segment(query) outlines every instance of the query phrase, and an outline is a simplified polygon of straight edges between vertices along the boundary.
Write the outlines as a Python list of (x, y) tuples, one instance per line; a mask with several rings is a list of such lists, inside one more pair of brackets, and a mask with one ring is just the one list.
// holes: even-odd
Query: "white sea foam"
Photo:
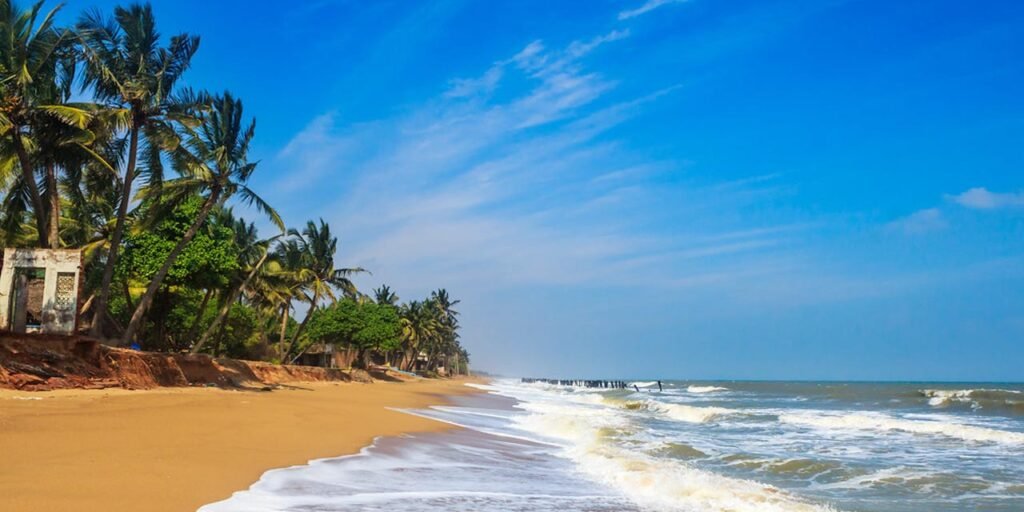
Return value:
[(642, 505), (658, 510), (752, 512), (819, 512), (833, 509), (826, 505), (817, 505), (804, 502), (776, 488), (753, 481), (726, 477), (718, 474), (697, 469), (681, 463), (657, 459), (615, 448), (606, 447), (602, 449), (593, 448), (578, 450), (573, 457), (584, 471), (599, 481), (615, 486)]
[(1020, 400), (1024, 400), (1024, 393), (1018, 390), (992, 389), (980, 388), (982, 389), (962, 389), (958, 390), (938, 389), (926, 389), (920, 390), (921, 395), (928, 398), (928, 404), (937, 407), (946, 406), (955, 402), (970, 403), (973, 408), (979, 408), (983, 407), (982, 401), (1002, 401), (1007, 404)]
[(699, 393), (697, 394), (715, 392), (728, 391), (728, 388), (715, 386), (690, 386), (687, 388), (687, 392), (692, 393)]
[[(515, 419), (521, 428), (548, 438), (561, 439), (565, 444), (565, 455), (577, 463), (577, 467), (596, 480), (615, 487), (643, 506), (665, 511), (752, 512), (820, 512), (834, 510), (828, 506), (808, 503), (774, 487), (748, 480), (737, 479), (698, 469), (680, 462), (652, 457), (635, 450), (624, 448), (608, 440), (607, 433), (621, 431), (630, 427), (630, 417), (626, 409), (575, 404), (570, 401), (546, 401), (521, 404), (530, 414)], [(734, 413), (728, 409), (669, 404), (645, 401), (645, 407), (682, 421), (701, 423), (720, 415)]]
[(457, 431), (423, 436), (414, 442), (397, 438), (379, 439), (356, 455), (312, 461), (306, 465), (269, 471), (248, 490), (235, 493), (230, 499), (202, 507), (199, 512), (293, 512), (313, 510), (358, 510), (366, 512), (473, 512), (481, 510), (524, 510), (524, 505), (538, 512), (638, 512), (627, 499), (617, 492), (582, 478), (568, 469), (569, 463), (550, 456), (537, 458), (536, 453), (546, 453), (552, 449), (504, 438), (482, 437)]
[(649, 406), (653, 409), (661, 412), (666, 416), (674, 420), (692, 423), (704, 423), (712, 421), (728, 415), (736, 414), (737, 411), (730, 409), (718, 407), (702, 407), (679, 404), (663, 403), (656, 403)]
[(849, 430), (879, 432), (900, 432), (927, 435), (938, 435), (976, 442), (1000, 443), (1014, 445), (1024, 445), (1024, 433), (1001, 430), (945, 420), (911, 420), (880, 413), (861, 412), (855, 413), (840, 413), (821, 411), (804, 411), (779, 414), (779, 420), (784, 423), (800, 425), (829, 430)]
[(928, 389), (920, 391), (924, 396), (929, 398), (928, 403), (933, 406), (942, 406), (947, 405), (952, 402), (971, 402), (971, 395), (976, 391), (972, 389), (956, 390), (939, 390)]

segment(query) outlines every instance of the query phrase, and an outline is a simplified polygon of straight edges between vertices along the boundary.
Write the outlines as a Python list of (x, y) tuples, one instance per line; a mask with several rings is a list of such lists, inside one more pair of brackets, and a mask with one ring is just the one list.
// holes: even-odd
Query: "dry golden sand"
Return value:
[(301, 464), (313, 459), (355, 453), (378, 436), (448, 429), (446, 424), (386, 409), (420, 407), (443, 402), (443, 396), (474, 391), (461, 381), (421, 381), (404, 383), (344, 384), (330, 383), (306, 384), (271, 392), (233, 391), (209, 388), (166, 388), (148, 391), (102, 390), (77, 390), (31, 393), (0, 390), (0, 512), (85, 511), (182, 512), (222, 499), (253, 484), (268, 469)]

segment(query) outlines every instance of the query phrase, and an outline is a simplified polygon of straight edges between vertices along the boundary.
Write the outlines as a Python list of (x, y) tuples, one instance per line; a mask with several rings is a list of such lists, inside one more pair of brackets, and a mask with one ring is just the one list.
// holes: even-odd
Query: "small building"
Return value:
[(307, 366), (315, 366), (327, 368), (350, 368), (355, 361), (358, 354), (358, 350), (346, 348), (336, 348), (334, 345), (325, 343), (316, 343), (307, 350), (295, 360), (295, 364)]
[(0, 329), (15, 332), (30, 332), (61, 334), (71, 334), (75, 331), (80, 307), (79, 296), (81, 285), (81, 251), (76, 249), (53, 249), (5, 248), (0, 263)]

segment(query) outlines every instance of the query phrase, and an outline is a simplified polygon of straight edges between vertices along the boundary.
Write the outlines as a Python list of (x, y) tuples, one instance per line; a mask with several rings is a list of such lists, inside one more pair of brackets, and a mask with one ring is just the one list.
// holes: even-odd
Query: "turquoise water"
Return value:
[(269, 473), (251, 489), (202, 512), (275, 510), (504, 511), (705, 511), (709, 512), (936, 511), (1024, 511), (1024, 386), (1014, 384), (850, 383), (666, 381), (662, 392), (651, 382), (636, 382), (640, 390), (595, 390), (498, 380), (482, 387), (488, 394), (413, 413), (468, 427), (451, 433), (380, 440), (358, 456), (332, 459)]

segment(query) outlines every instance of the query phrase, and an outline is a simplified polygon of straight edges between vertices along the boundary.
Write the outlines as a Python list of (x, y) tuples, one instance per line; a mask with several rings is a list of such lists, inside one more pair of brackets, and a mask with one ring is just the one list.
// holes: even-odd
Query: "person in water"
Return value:
[(637, 393), (639, 393), (639, 389), (637, 385), (635, 384), (634, 383), (634, 388)]
[(659, 392), (662, 392), (663, 390), (661, 381), (659, 380), (657, 383), (659, 388)]

